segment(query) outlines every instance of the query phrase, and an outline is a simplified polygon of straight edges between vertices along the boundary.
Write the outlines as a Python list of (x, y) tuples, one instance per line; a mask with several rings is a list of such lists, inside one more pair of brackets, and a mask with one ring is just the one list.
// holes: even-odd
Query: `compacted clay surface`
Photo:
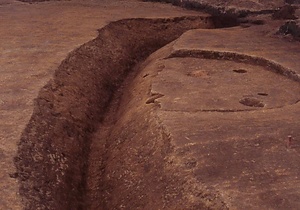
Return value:
[[(299, 148), (298, 116), (300, 95), (299, 42), (287, 33), (278, 33), (286, 18), (273, 18), (278, 6), (282, 6), (285, 2), (241, 1), (201, 3), (200, 7), (210, 14), (187, 10), (167, 4), (133, 1), (53, 1), (38, 3), (28, 3), (7, 0), (0, 3), (0, 11), (3, 22), (0, 26), (1, 58), (0, 139), (1, 175), (0, 209), (9, 209), (297, 209), (300, 205), (299, 170), (298, 166)], [(187, 1), (171, 2), (183, 7), (192, 7)]]

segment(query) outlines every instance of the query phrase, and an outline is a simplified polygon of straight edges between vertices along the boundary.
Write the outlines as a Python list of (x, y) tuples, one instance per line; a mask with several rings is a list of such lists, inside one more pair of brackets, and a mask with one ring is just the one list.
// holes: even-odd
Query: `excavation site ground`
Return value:
[(0, 187), (0, 208), (5, 210), (32, 209), (88, 209), (99, 210), (120, 209), (167, 210), (200, 209), (300, 209), (300, 169), (299, 165), (300, 139), (300, 46), (297, 29), (300, 2), (287, 0), (288, 6), (279, 1), (233, 1), (229, 4), (205, 3), (197, 1), (168, 1), (173, 3), (126, 0), (109, 0), (29, 1), (0, 0)]

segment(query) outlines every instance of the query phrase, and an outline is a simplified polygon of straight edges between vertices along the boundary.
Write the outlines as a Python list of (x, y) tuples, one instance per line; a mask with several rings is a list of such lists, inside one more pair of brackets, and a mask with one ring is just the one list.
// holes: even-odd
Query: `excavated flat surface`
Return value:
[(156, 17), (168, 17), (200, 14), (190, 11), (188, 11), (168, 5), (151, 3), (145, 3), (133, 1), (75, 1), (49, 2), (29, 4), (11, 0), (0, 1), (0, 66), (0, 117), (0, 180), (0, 209), (21, 209), (22, 205), (18, 193), (18, 185), (16, 180), (15, 167), (13, 161), (21, 134), (29, 120), (33, 109), (33, 99), (37, 97), (38, 92), (52, 76), (54, 71), (69, 52), (84, 43), (96, 37), (98, 29), (110, 22), (125, 18), (147, 17), (151, 18)]
[[(238, 28), (235, 30), (228, 29), (218, 30), (214, 30), (200, 31), (195, 30), (187, 33), (176, 42), (175, 50), (195, 50), (223, 52), (230, 52), (248, 55), (255, 57), (260, 57), (279, 64), (299, 74), (298, 56), (300, 52), (299, 43), (293, 41), (289, 43), (285, 40), (274, 36), (275, 31), (266, 31), (264, 26), (254, 26), (250, 28), (250, 30), (243, 28)], [(199, 35), (201, 34), (206, 34), (203, 36)]]
[[(300, 114), (298, 64), (295, 58), (300, 56), (298, 42), (290, 42), (271, 36), (264, 26), (246, 28), (216, 29), (210, 30), (202, 29), (188, 31), (172, 43), (153, 54), (139, 67), (141, 71), (132, 81), (123, 94), (118, 111), (114, 110), (110, 116), (117, 119), (105, 121), (93, 137), (92, 150), (90, 161), (91, 165), (89, 173), (89, 190), (94, 209), (100, 206), (110, 209), (118, 208), (131, 209), (158, 209), (162, 207), (167, 209), (296, 209), (300, 206), (299, 153), (299, 123), (296, 117)], [(292, 138), (291, 145), (287, 144), (290, 134)]]
[[(0, 209), (22, 209), (24, 204), (18, 194), (19, 188), (16, 178), (20, 178), (24, 185), (22, 191), (28, 201), (44, 209), (50, 204), (54, 206), (79, 206), (90, 209), (285, 209), (298, 209), (300, 205), (299, 155), (300, 145), (299, 121), (296, 117), (300, 114), (299, 93), (299, 66), (300, 47), (298, 42), (290, 42), (271, 35), (276, 30), (272, 25), (253, 26), (249, 28), (211, 29), (194, 30), (187, 32), (175, 41), (153, 54), (143, 63), (135, 67), (133, 72), (115, 93), (111, 93), (114, 84), (107, 84), (106, 80), (117, 83), (119, 79), (109, 67), (120, 72), (137, 61), (126, 60), (139, 58), (127, 56), (126, 51), (133, 55), (145, 53), (143, 42), (150, 43), (153, 48), (167, 42), (163, 33), (177, 34), (175, 23), (179, 23), (179, 30), (187, 30), (185, 19), (147, 21), (143, 20), (129, 20), (110, 25), (100, 32), (101, 36), (68, 55), (71, 50), (96, 37), (97, 30), (112, 21), (127, 18), (146, 17), (150, 18), (171, 17), (200, 14), (163, 4), (145, 3), (134, 1), (65, 1), (28, 4), (10, 0), (0, 1), (0, 65), (0, 168)], [(79, 160), (87, 148), (81, 148), (85, 133), (90, 134), (94, 128), (90, 148), (86, 177), (81, 177), (86, 160)], [(23, 131), (23, 144), (18, 174), (13, 162), (19, 140)], [(42, 90), (36, 103), (33, 117), (24, 132), (33, 110), (34, 101), (40, 89), (54, 76), (53, 80)], [(141, 33), (144, 22), (152, 25), (146, 33)], [(81, 184), (86, 186), (86, 194), (80, 194)], [(102, 101), (109, 100), (111, 94), (115, 95), (110, 104)], [(293, 137), (291, 145), (287, 144), (289, 134)], [(153, 40), (150, 32), (159, 30)], [(66, 164), (69, 169), (68, 174), (64, 176)], [(61, 67), (57, 65), (67, 56)], [(122, 37), (126, 32), (131, 38)], [(105, 49), (110, 45), (117, 49)], [(72, 198), (58, 204), (64, 198)], [(259, 5), (259, 1), (244, 1), (251, 2)], [(140, 39), (134, 37), (140, 33)], [(159, 34), (162, 40), (156, 40)], [(50, 174), (42, 174), (43, 170)], [(99, 111), (106, 110), (106, 114)]]
[[(300, 111), (299, 96), (299, 83), (288, 76), (283, 75), (285, 71), (293, 71), (292, 77), (296, 79), (300, 72), (299, 63), (300, 47), (298, 42), (286, 42), (277, 38), (264, 36), (259, 27), (254, 29), (235, 28), (218, 30), (195, 30), (187, 32), (177, 40), (173, 46), (173, 55), (149, 65), (148, 69), (160, 67), (161, 70), (153, 82), (151, 91), (162, 96), (155, 100), (161, 107), (158, 112), (159, 117), (171, 137), (171, 143), (174, 148), (174, 154), (171, 160), (171, 166), (181, 168), (183, 174), (188, 172), (201, 184), (218, 194), (229, 209), (296, 209), (300, 207), (299, 149), (300, 137), (298, 116)], [(253, 57), (255, 62), (259, 58), (264, 58), (284, 68), (283, 74), (279, 74), (273, 69), (259, 62), (255, 63), (248, 60), (234, 59), (238, 57), (226, 57), (226, 52)], [(253, 107), (240, 103), (242, 97), (255, 98), (265, 105)], [(212, 56), (200, 54), (207, 51), (220, 52), (222, 56)], [(287, 139), (290, 134), (293, 138), (292, 145), (287, 149)]]
[[(299, 95), (300, 87), (299, 83), (290, 79), (270, 71), (266, 68), (259, 66), (224, 60), (204, 59), (186, 57), (188, 58), (171, 58), (165, 60), (164, 65), (167, 70), (160, 73), (160, 76), (153, 85), (153, 90), (159, 90), (160, 93), (166, 96), (161, 99), (162, 105), (162, 109), (172, 111), (185, 111), (189, 112), (206, 111), (217, 111), (221, 112), (272, 109), (295, 104), (300, 100)], [(189, 101), (192, 98), (194, 102)]]

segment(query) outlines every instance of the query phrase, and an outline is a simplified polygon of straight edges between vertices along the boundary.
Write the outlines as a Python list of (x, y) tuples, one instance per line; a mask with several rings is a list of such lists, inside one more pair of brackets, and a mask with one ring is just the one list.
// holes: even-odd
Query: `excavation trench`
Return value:
[[(180, 17), (169, 19), (130, 19), (113, 22), (101, 29), (97, 38), (83, 45), (69, 54), (55, 72), (53, 79), (41, 89), (38, 97), (35, 101), (34, 111), (30, 121), (23, 133), (19, 145), (18, 154), (15, 160), (17, 171), (16, 175), (20, 182), (20, 193), (24, 199), (27, 209), (108, 209), (121, 208), (120, 205), (124, 205), (127, 209), (144, 208), (148, 203), (159, 208), (167, 203), (163, 191), (155, 190), (148, 194), (132, 188), (125, 192), (127, 196), (119, 196), (116, 187), (119, 183), (103, 179), (104, 172), (108, 170), (105, 164), (110, 157), (110, 149), (107, 142), (112, 138), (99, 141), (100, 158), (89, 164), (89, 157), (91, 141), (98, 132), (94, 134), (96, 130), (100, 131), (101, 138), (110, 136), (109, 132), (116, 122), (116, 115), (109, 126), (105, 125), (104, 121), (108, 121), (107, 113), (114, 115), (114, 110), (118, 110), (118, 100), (111, 100), (123, 95), (121, 86), (128, 74), (133, 78), (139, 68), (133, 68), (153, 52), (179, 37), (184, 32), (190, 29), (201, 28), (214, 28), (214, 20), (209, 16), (201, 17), (191, 16), (193, 17)], [(131, 135), (138, 135), (141, 130), (149, 136), (144, 141), (144, 145), (149, 140), (169, 139), (156, 129), (153, 121), (139, 122), (144, 118), (143, 114), (149, 116), (150, 112), (144, 110), (140, 113), (141, 117), (128, 126), (137, 129), (131, 133), (127, 132), (127, 139)], [(149, 180), (143, 183), (144, 190), (154, 189), (153, 180), (153, 174), (162, 164), (166, 150), (162, 142), (162, 149), (154, 162), (143, 165), (145, 171), (152, 171), (144, 178)], [(162, 180), (156, 185), (162, 189), (168, 189), (164, 174), (160, 174)], [(97, 166), (93, 175), (87, 175), (91, 165)], [(135, 202), (137, 194), (141, 195), (140, 202)], [(144, 160), (138, 160), (141, 162), (148, 158), (147, 154), (143, 154)], [(115, 108), (111, 109), (113, 102)], [(121, 136), (115, 140), (120, 141)], [(152, 110), (156, 106), (150, 106)], [(128, 78), (126, 84), (130, 83)]]

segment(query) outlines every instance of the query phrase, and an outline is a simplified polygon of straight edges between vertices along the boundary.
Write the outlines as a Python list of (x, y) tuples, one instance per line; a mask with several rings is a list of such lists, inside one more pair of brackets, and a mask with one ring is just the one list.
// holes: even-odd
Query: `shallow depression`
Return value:
[[(166, 110), (174, 110), (180, 109), (188, 111), (239, 111), (254, 110), (278, 108), (283, 106), (295, 104), (299, 101), (300, 97), (299, 93), (300, 89), (299, 83), (283, 75), (271, 71), (264, 66), (254, 65), (233, 61), (195, 58), (187, 57), (177, 57), (164, 60), (165, 71), (161, 72), (162, 78), (169, 78), (164, 82), (158, 79), (154, 83), (153, 88), (166, 96), (160, 99), (163, 103), (162, 108)], [(195, 103), (191, 103), (191, 98), (194, 99)]]

